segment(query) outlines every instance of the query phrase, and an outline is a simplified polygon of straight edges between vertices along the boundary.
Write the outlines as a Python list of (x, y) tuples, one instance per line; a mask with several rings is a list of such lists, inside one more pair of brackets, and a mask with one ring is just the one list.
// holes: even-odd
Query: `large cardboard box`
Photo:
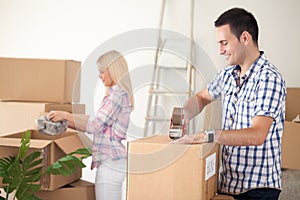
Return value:
[(0, 100), (30, 101), (45, 102), (70, 103), (78, 103), (80, 100), (80, 67), (81, 63), (77, 61), (67, 60), (41, 59), (11, 58), (0, 58)]
[(75, 182), (58, 189), (53, 191), (39, 191), (36, 195), (43, 200), (95, 200), (95, 190), (94, 183), (89, 182), (82, 180), (80, 180)]
[[(76, 131), (69, 130), (62, 134), (55, 136), (46, 135), (41, 133), (36, 130), (29, 130), (31, 133), (30, 147), (28, 153), (28, 154), (34, 151), (40, 151), (43, 159), (43, 168), (45, 169), (51, 164), (52, 164), (65, 155), (74, 151), (80, 148), (86, 147), (84, 143), (81, 139), (82, 137), (86, 137), (85, 135), (81, 135)], [(41, 178), (40, 183), (42, 186), (41, 190), (54, 190), (80, 179), (82, 175), (82, 170), (78, 168), (76, 173), (72, 175), (68, 176), (54, 175), (50, 175), (44, 174)], [(25, 131), (16, 133), (0, 137), (0, 157), (15, 156), (18, 154), (19, 149), (22, 135)], [(0, 180), (0, 188), (1, 184), (2, 180)]]
[(171, 141), (167, 135), (157, 135), (128, 142), (128, 162), (127, 185), (127, 200), (151, 200), (155, 199), (172, 200), (207, 200), (213, 198), (217, 192), (218, 176), (218, 145), (214, 144), (199, 144), (195, 145), (173, 144), (168, 143)]
[(46, 103), (22, 102), (0, 102), (0, 135), (6, 133), (21, 131), (27, 129), (35, 129), (35, 120), (44, 115), (52, 110), (60, 110), (78, 114), (85, 114), (85, 104), (68, 104)]
[(300, 123), (292, 122), (293, 119), (299, 114), (300, 114), (300, 88), (287, 88), (286, 111), (284, 127), (284, 130), (282, 140), (282, 168), (291, 169), (300, 169), (300, 161), (299, 157), (300, 145)]

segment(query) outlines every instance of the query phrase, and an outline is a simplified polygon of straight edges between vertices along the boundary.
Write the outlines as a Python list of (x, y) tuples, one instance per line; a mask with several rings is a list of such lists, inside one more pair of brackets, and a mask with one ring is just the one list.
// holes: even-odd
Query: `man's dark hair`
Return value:
[(219, 17), (214, 23), (215, 23), (215, 27), (218, 27), (229, 24), (231, 32), (236, 36), (239, 41), (241, 35), (243, 31), (246, 31), (250, 33), (252, 37), (254, 44), (258, 46), (258, 33), (259, 31), (257, 22), (254, 16), (249, 12), (244, 9), (240, 8), (233, 8), (231, 9), (226, 11), (222, 14)]

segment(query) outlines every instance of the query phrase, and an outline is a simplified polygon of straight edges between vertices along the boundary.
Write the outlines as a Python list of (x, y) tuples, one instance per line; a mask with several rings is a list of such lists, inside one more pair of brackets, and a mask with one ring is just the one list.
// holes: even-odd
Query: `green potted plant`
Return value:
[(82, 168), (86, 167), (82, 161), (84, 159), (91, 156), (91, 151), (86, 148), (82, 148), (75, 151), (65, 156), (46, 168), (47, 169), (43, 171), (42, 163), (41, 152), (35, 151), (28, 155), (27, 154), (30, 144), (30, 131), (23, 133), (21, 140), (21, 145), (17, 156), (11, 156), (0, 158), (0, 177), (2, 177), (2, 184), (3, 188), (6, 193), (6, 198), (0, 196), (0, 200), (8, 200), (9, 196), (13, 200), (17, 199), (20, 200), (39, 200), (39, 198), (34, 194), (41, 189), (41, 184), (38, 182), (43, 174), (46, 173), (55, 175), (59, 175), (68, 176), (76, 172), (76, 167)]

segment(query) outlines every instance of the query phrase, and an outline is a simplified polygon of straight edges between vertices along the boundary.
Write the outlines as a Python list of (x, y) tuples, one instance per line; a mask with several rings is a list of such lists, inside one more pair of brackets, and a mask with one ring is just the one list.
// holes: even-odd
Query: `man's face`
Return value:
[(231, 31), (229, 25), (222, 25), (224, 26), (217, 27), (216, 30), (216, 36), (217, 42), (219, 45), (219, 51), (220, 55), (224, 55), (226, 57), (226, 61), (228, 65), (234, 65), (238, 64), (241, 65), (243, 61), (243, 57), (244, 47), (236, 37)]

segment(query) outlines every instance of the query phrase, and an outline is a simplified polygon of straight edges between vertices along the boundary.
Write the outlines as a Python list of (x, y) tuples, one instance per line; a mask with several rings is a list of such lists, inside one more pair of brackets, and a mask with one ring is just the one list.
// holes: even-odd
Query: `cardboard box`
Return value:
[(300, 169), (300, 161), (299, 157), (300, 145), (300, 123), (296, 123), (291, 121), (299, 114), (300, 114), (300, 102), (299, 104), (300, 96), (300, 88), (287, 88), (286, 111), (284, 127), (284, 130), (282, 138), (282, 168), (289, 169)]
[[(84, 148), (85, 146), (80, 137), (88, 137), (84, 135), (79, 135), (79, 132), (69, 130), (62, 134), (55, 136), (51, 136), (40, 133), (36, 130), (30, 130), (31, 134), (30, 146), (28, 154), (34, 151), (40, 151), (43, 159), (43, 164), (44, 170), (48, 166), (67, 154), (72, 152), (80, 148)], [(82, 169), (78, 168), (76, 173), (72, 175), (68, 176), (54, 175), (50, 175), (44, 174), (39, 182), (42, 186), (41, 190), (54, 190), (73, 182), (81, 178), (82, 174)], [(23, 132), (16, 133), (0, 137), (0, 157), (15, 156), (17, 155), (19, 150), (21, 138)], [(0, 188), (1, 184), (2, 180), (0, 180)]]
[(67, 60), (36, 59), (16, 58), (0, 58), (0, 100), (27, 101), (47, 102), (68, 103), (78, 103), (80, 100), (80, 69), (81, 63), (77, 61)]
[(127, 185), (127, 200), (151, 200), (155, 199), (174, 200), (197, 200), (195, 199), (208, 200), (215, 196), (217, 191), (218, 175), (218, 145), (214, 144), (200, 144), (194, 145), (172, 144), (168, 143), (171, 141), (167, 135), (157, 135), (145, 138), (128, 142), (128, 162)]
[(66, 104), (44, 103), (22, 102), (0, 102), (0, 135), (6, 133), (15, 132), (24, 130), (29, 129), (35, 129), (35, 120), (46, 113), (52, 110), (59, 110), (71, 112), (78, 114), (85, 114), (85, 104)]
[(231, 196), (225, 195), (216, 195), (216, 196), (211, 199), (214, 200), (233, 200), (235, 199)]
[(53, 191), (39, 191), (36, 195), (43, 200), (70, 200), (68, 199), (77, 200), (95, 200), (95, 189), (94, 184), (83, 180), (80, 180), (75, 182), (58, 189)]

